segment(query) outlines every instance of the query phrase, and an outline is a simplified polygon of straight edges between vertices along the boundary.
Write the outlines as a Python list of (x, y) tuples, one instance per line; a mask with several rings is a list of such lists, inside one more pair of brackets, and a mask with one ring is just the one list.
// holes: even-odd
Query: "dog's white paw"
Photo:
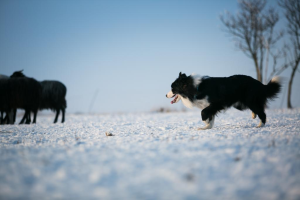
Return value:
[(259, 125), (255, 128), (265, 127), (264, 126), (266, 125), (260, 121)]
[(212, 128), (214, 124), (214, 119), (215, 119), (213, 116), (212, 120), (208, 121), (210, 120), (208, 118), (205, 122), (204, 120), (205, 123), (207, 125), (201, 128), (196, 129), (198, 130), (202, 130), (211, 129)]
[(255, 119), (257, 115), (256, 114), (252, 112), (252, 119)]
[(199, 128), (196, 130), (205, 130), (210, 129), (212, 128), (208, 128), (204, 127), (203, 128)]
[(213, 126), (210, 124), (209, 124), (204, 127), (199, 128), (196, 130), (204, 130), (211, 129)]

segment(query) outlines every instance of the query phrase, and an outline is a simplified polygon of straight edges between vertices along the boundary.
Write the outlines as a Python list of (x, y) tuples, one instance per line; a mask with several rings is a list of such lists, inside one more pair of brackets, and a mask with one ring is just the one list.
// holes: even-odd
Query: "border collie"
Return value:
[(266, 121), (265, 107), (268, 101), (276, 98), (281, 89), (281, 81), (280, 77), (275, 77), (266, 85), (265, 85), (251, 77), (244, 75), (236, 75), (224, 78), (193, 75), (187, 76), (180, 72), (178, 77), (171, 85), (171, 91), (167, 93), (166, 98), (174, 98), (171, 102), (171, 104), (179, 102), (181, 99), (185, 106), (189, 108), (196, 107), (202, 109), (201, 115), (203, 120), (206, 124), (206, 126), (197, 130), (211, 129), (213, 126), (215, 117), (217, 113), (232, 106), (239, 110), (251, 109), (252, 113), (252, 118), (255, 119), (257, 114), (261, 121), (257, 127), (261, 127), (265, 125)]

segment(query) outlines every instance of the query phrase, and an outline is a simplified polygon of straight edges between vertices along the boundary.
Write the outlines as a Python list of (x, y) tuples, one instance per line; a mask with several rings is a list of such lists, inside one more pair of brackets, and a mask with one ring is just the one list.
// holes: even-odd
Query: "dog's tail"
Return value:
[(268, 99), (272, 99), (276, 98), (278, 94), (281, 90), (283, 79), (282, 77), (276, 76), (275, 78), (274, 76), (266, 86), (266, 88), (265, 93), (266, 91), (266, 96)]

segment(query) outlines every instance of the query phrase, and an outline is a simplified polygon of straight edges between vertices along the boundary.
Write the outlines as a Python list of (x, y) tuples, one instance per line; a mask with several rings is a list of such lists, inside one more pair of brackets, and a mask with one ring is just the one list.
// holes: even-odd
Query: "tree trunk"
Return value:
[(255, 55), (254, 57), (253, 55), (253, 58), (255, 65), (257, 76), (257, 80), (261, 82), (262, 82), (262, 78), (259, 66), (258, 67), (258, 62)]
[(298, 60), (295, 64), (295, 67), (293, 67), (291, 76), (289, 81), (288, 90), (287, 102), (287, 106), (290, 110), (291, 109), (293, 108), (291, 103), (291, 99), (292, 85), (295, 73), (297, 69), (299, 62)]

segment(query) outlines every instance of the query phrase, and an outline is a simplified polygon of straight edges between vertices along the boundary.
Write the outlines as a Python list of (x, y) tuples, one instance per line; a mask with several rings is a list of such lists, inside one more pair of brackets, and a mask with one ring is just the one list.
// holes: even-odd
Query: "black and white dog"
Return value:
[(266, 120), (265, 107), (268, 101), (275, 98), (280, 91), (281, 87), (281, 82), (280, 77), (275, 77), (266, 85), (265, 85), (249, 76), (243, 75), (236, 75), (222, 78), (193, 75), (187, 76), (180, 72), (178, 77), (171, 85), (171, 91), (167, 94), (167, 98), (174, 98), (171, 103), (176, 103), (181, 100), (186, 107), (197, 107), (202, 109), (201, 115), (203, 120), (206, 124), (206, 126), (198, 129), (202, 130), (209, 129), (213, 127), (215, 115), (219, 112), (232, 106), (239, 110), (251, 109), (253, 119), (258, 115), (260, 119), (259, 127), (265, 126)]

